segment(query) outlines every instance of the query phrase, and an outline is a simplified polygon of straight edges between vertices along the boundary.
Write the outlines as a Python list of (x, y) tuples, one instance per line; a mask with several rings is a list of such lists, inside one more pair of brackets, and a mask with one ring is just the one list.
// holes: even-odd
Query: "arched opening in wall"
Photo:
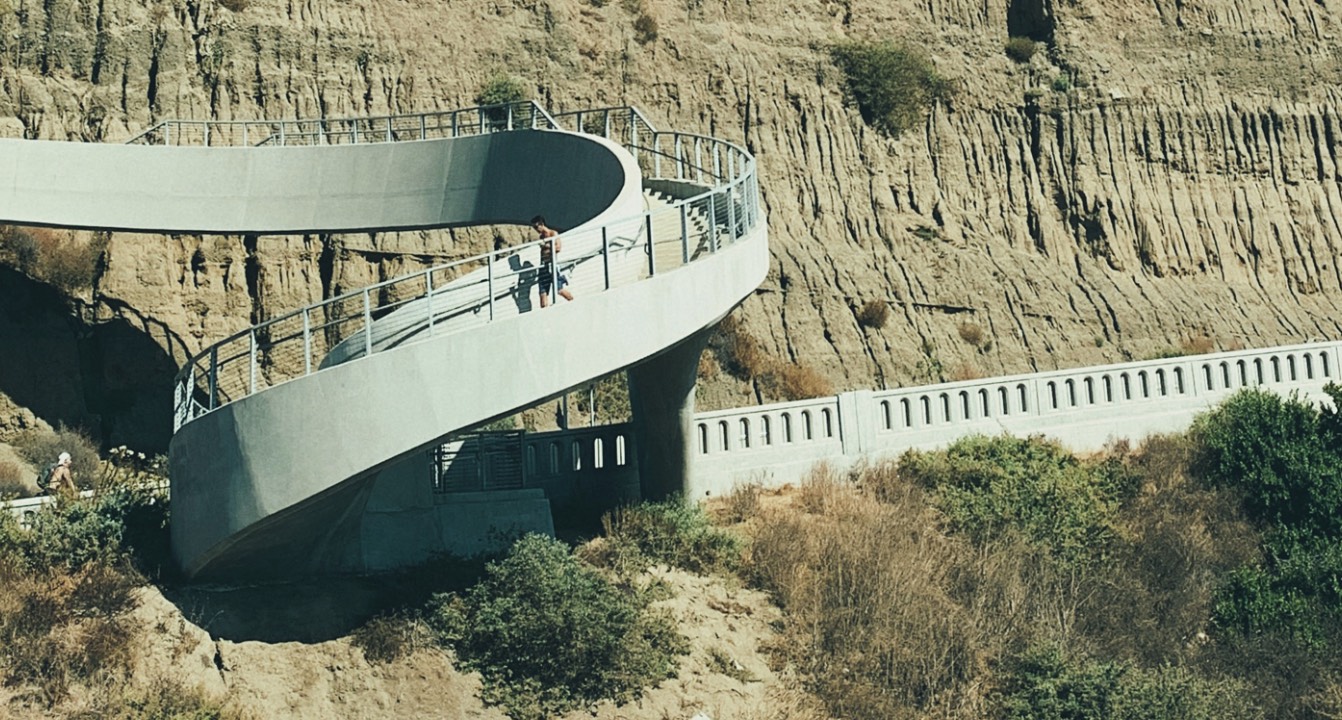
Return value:
[(1220, 367), (1222, 378), (1222, 389), (1230, 389), (1232, 385), (1231, 384), (1230, 365), (1226, 362), (1221, 362)]
[(972, 414), (969, 395), (967, 391), (959, 391), (959, 402), (961, 415), (961, 419), (966, 420), (972, 419)]
[(626, 454), (625, 437), (623, 434), (616, 437), (615, 446), (615, 464), (618, 466), (624, 466), (627, 462)]
[(903, 427), (912, 427), (911, 402), (906, 398), (900, 400), (901, 415)]
[(1287, 355), (1287, 364), (1289, 380), (1293, 382), (1298, 380), (1296, 363), (1294, 355)]
[(1126, 401), (1132, 400), (1132, 392), (1130, 376), (1126, 373), (1122, 373), (1120, 376), (1122, 399)]
[(582, 458), (582, 446), (580, 442), (575, 440), (571, 443), (572, 465), (572, 471), (579, 471), (583, 469)]
[(1271, 364), (1273, 377), (1273, 381), (1279, 383), (1282, 381), (1281, 365), (1279, 357), (1273, 356), (1271, 359)]
[(981, 416), (986, 418), (992, 416), (989, 397), (989, 393), (987, 389), (980, 389), (978, 392), (980, 411)]
[(148, 453), (165, 453), (172, 433), (173, 382), (178, 363), (163, 347), (173, 348), (180, 361), (187, 359), (180, 340), (162, 326), (119, 318), (89, 325), (71, 313), (66, 299), (57, 291), (7, 267), (0, 267), (0, 372), (0, 392), (47, 423), (86, 430), (101, 447), (125, 446)]
[(708, 433), (707, 426), (702, 423), (697, 423), (698, 448), (700, 454), (708, 454)]
[(1057, 388), (1055, 382), (1049, 381), (1046, 386), (1048, 393), (1049, 405), (1049, 409), (1058, 409), (1058, 403)]
[(1256, 383), (1260, 385), (1264, 383), (1265, 379), (1262, 361), (1261, 358), (1255, 358), (1253, 363), (1255, 371)]
[(1104, 397), (1104, 401), (1111, 404), (1114, 400), (1113, 391), (1113, 385), (1112, 378), (1108, 375), (1102, 376), (1102, 381)]
[(593, 444), (593, 469), (603, 469), (605, 466), (605, 444), (602, 438), (595, 438)]
[(536, 451), (534, 445), (528, 445), (525, 450), (525, 464), (526, 474), (529, 476), (533, 476), (537, 474), (536, 459)]
[(951, 412), (951, 403), (949, 395), (946, 393), (941, 393), (939, 397), (941, 409), (941, 422), (950, 422), (952, 417)]
[(1083, 383), (1085, 394), (1085, 404), (1092, 405), (1096, 404), (1096, 398), (1094, 388), (1094, 382), (1093, 378), (1087, 377), (1083, 379)]
[(1067, 396), (1068, 407), (1076, 407), (1078, 404), (1075, 381), (1069, 378), (1065, 381), (1065, 385)]
[(1150, 397), (1150, 390), (1148, 374), (1144, 371), (1139, 371), (1138, 375), (1140, 392), (1141, 397), (1145, 399)]
[(1326, 353), (1320, 353), (1320, 357), (1322, 374), (1325, 377), (1331, 377), (1331, 371), (1328, 357)]
[(783, 429), (783, 443), (789, 443), (793, 442), (793, 434), (791, 417), (790, 413), (783, 413), (781, 417)]
[(766, 415), (761, 417), (761, 437), (763, 445), (767, 446), (772, 445), (773, 442), (771, 430), (771, 421), (770, 417)]
[(1179, 394), (1185, 394), (1185, 387), (1184, 374), (1182, 368), (1175, 368), (1173, 372), (1175, 380), (1175, 392)]
[(1004, 387), (1000, 387), (998, 390), (999, 402), (1002, 415), (1009, 415), (1011, 411), (1008, 390)]
[(1312, 356), (1308, 353), (1305, 353), (1303, 357), (1304, 361), (1304, 370), (1306, 379), (1310, 380), (1314, 379), (1314, 372)]
[(1007, 25), (1008, 35), (1014, 37), (1027, 37), (1036, 41), (1050, 44), (1054, 41), (1055, 22), (1051, 2), (1047, 0), (1010, 0), (1007, 11)]
[(931, 404), (928, 396), (925, 395), (920, 398), (920, 402), (922, 411), (922, 424), (925, 426), (931, 424), (932, 420)]
[(822, 429), (825, 437), (829, 438), (834, 436), (833, 418), (830, 410), (826, 408), (821, 410), (822, 424)]
[(802, 411), (803, 439), (808, 441), (813, 439), (813, 433), (811, 413), (808, 411)]
[(1241, 387), (1248, 386), (1249, 382), (1246, 363), (1242, 360), (1238, 360), (1236, 364), (1240, 386)]
[(743, 417), (739, 422), (739, 439), (738, 446), (744, 449), (751, 448), (751, 439), (750, 435), (751, 431), (749, 419)]
[(880, 402), (880, 408), (882, 417), (883, 427), (886, 431), (892, 429), (893, 422), (890, 403), (887, 399)]
[(1161, 396), (1166, 396), (1168, 393), (1168, 389), (1166, 375), (1164, 369), (1158, 369), (1155, 371), (1156, 379), (1156, 384), (1157, 394)]
[(1020, 404), (1020, 411), (1024, 413), (1028, 413), (1030, 409), (1027, 397), (1027, 389), (1025, 384), (1022, 383), (1017, 386)]
[(548, 447), (548, 458), (549, 462), (548, 473), (552, 475), (559, 473), (560, 447), (558, 443), (551, 441)]
[(718, 422), (718, 433), (719, 449), (723, 451), (727, 451), (730, 449), (729, 438), (729, 430), (727, 422), (724, 420)]

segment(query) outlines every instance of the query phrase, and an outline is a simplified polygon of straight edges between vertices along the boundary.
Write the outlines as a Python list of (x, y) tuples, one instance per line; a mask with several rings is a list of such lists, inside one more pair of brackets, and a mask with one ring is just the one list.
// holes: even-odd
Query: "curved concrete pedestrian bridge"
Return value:
[[(395, 470), (454, 434), (515, 412), (622, 369), (629, 369), (640, 487), (646, 497), (684, 490), (690, 460), (695, 369), (707, 330), (756, 288), (767, 272), (768, 252), (754, 159), (740, 147), (715, 138), (657, 130), (633, 107), (551, 115), (531, 102), (446, 112), (343, 120), (160, 123), (124, 146), (0, 139), (0, 222), (114, 230), (239, 234), (376, 231), (526, 223), (537, 213), (564, 230), (558, 268), (578, 298), (539, 311), (540, 246), (533, 243), (421, 271), (281, 315), (204, 350), (181, 369), (175, 394), (175, 431), (170, 448), (173, 553), (187, 576), (257, 576), (380, 569), (423, 559), (435, 549), (428, 537), (453, 531), (418, 487), (428, 482)], [(525, 495), (498, 500), (525, 510)]]

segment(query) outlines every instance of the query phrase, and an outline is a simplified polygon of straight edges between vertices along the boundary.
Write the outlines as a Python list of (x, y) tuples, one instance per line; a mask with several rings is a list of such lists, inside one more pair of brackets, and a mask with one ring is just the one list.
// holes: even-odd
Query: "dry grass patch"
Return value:
[(857, 315), (857, 320), (861, 326), (876, 329), (882, 328), (887, 324), (890, 314), (889, 305), (884, 300), (872, 299), (863, 304)]
[(830, 396), (834, 394), (834, 389), (830, 381), (812, 366), (800, 364), (787, 364), (779, 367), (775, 373), (777, 385), (782, 396), (789, 400), (799, 400)]
[(957, 332), (960, 338), (965, 342), (977, 348), (981, 348), (985, 344), (986, 338), (986, 334), (983, 328), (976, 323), (970, 322), (961, 322), (957, 328)]

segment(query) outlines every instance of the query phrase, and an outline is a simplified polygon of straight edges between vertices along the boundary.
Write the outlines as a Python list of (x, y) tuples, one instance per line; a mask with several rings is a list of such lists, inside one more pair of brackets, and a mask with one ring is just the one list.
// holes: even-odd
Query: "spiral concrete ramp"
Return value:
[(0, 222), (112, 230), (236, 234), (375, 231), (526, 223), (538, 213), (563, 230), (559, 267), (577, 298), (540, 310), (537, 299), (545, 274), (537, 242), (435, 268), (289, 312), (205, 349), (185, 365), (177, 379), (175, 432), (170, 447), (173, 555), (189, 578), (252, 578), (383, 569), (398, 564), (398, 550), (363, 521), (380, 471), (435, 446), (450, 435), (523, 409), (618, 370), (631, 369), (639, 461), (645, 495), (663, 495), (685, 486), (694, 367), (705, 331), (756, 288), (768, 269), (767, 238), (753, 158), (741, 148), (716, 139), (655, 129), (635, 108), (612, 108), (553, 115), (532, 103), (388, 117), (242, 123), (168, 121), (123, 145), (0, 140)]

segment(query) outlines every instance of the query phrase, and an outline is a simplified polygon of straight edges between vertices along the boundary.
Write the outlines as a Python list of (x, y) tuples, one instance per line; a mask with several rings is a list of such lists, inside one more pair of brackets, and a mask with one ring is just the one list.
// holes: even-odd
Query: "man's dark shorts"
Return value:
[[(549, 295), (552, 283), (552, 276), (550, 271), (546, 270), (541, 270), (538, 275), (539, 292), (543, 294)], [(558, 287), (561, 292), (568, 284), (568, 280), (564, 274), (560, 272), (559, 277)]]

